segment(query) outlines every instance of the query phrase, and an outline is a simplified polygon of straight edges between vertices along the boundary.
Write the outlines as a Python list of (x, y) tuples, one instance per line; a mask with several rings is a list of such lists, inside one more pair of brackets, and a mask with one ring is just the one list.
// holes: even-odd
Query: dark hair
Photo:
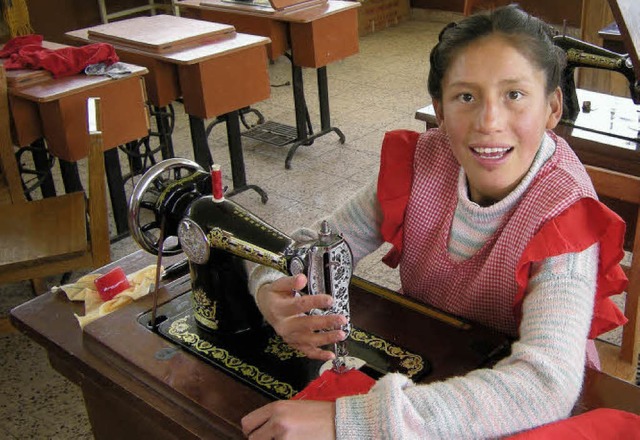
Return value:
[(442, 99), (442, 80), (453, 59), (458, 52), (476, 40), (494, 34), (503, 34), (508, 42), (534, 64), (544, 71), (546, 79), (546, 92), (550, 93), (559, 86), (561, 75), (566, 63), (565, 53), (553, 43), (552, 38), (555, 32), (552, 27), (541, 20), (526, 13), (518, 5), (512, 4), (492, 11), (469, 16), (458, 23), (451, 23), (442, 30), (439, 36), (439, 41), (432, 50), (430, 54), (430, 69), (428, 79), (428, 91), (433, 99)]

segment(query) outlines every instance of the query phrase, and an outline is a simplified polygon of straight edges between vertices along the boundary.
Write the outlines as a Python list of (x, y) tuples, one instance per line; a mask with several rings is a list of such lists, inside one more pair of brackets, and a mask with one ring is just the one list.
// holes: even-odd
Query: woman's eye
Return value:
[(469, 93), (463, 93), (459, 95), (458, 98), (461, 102), (465, 102), (465, 103), (474, 101), (473, 100), (473, 95), (472, 95)]
[(515, 90), (513, 91), (509, 91), (508, 94), (508, 98), (511, 100), (519, 100), (523, 96), (522, 92)]

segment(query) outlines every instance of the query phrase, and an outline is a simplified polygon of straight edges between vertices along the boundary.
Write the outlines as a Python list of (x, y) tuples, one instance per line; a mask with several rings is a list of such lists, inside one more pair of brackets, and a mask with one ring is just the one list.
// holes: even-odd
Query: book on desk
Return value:
[(327, 3), (328, 0), (238, 0), (202, 0), (200, 5), (207, 7), (224, 8), (232, 9), (238, 11), (246, 11), (251, 13), (266, 14), (286, 13), (321, 5)]

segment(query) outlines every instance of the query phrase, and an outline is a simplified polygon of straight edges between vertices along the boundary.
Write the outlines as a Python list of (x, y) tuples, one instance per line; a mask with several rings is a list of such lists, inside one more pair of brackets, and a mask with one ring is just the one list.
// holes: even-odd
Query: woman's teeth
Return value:
[(497, 148), (472, 148), (474, 153), (484, 157), (493, 158), (499, 158), (503, 156), (512, 149), (511, 147), (503, 148)]

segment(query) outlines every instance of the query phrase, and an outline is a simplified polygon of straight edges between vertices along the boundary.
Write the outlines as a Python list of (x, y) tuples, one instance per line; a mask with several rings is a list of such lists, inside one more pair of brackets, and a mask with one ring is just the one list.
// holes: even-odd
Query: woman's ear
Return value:
[(549, 102), (548, 102), (550, 111), (548, 117), (546, 125), (546, 129), (554, 129), (557, 125), (561, 119), (563, 111), (563, 95), (560, 87), (557, 87), (551, 94), (549, 97)]
[(432, 102), (434, 109), (436, 121), (440, 130), (446, 132), (446, 130), (444, 124), (444, 115), (441, 101), (437, 100), (438, 99), (433, 99)]

